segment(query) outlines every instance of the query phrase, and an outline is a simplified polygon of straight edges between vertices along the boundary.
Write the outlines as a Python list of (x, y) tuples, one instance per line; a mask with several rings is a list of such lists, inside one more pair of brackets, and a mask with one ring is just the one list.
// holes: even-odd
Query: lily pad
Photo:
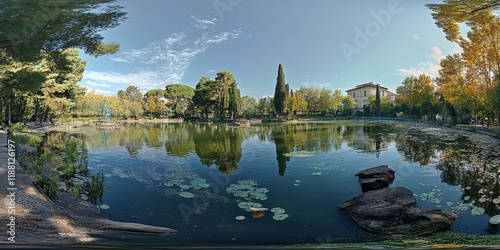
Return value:
[(194, 196), (194, 194), (189, 192), (182, 192), (179, 194), (181, 197), (188, 198), (193, 198)]
[(462, 199), (464, 199), (464, 201), (466, 201), (470, 200), (471, 197), (470, 196), (466, 196)]
[(129, 175), (124, 173), (120, 173), (118, 176), (118, 177), (123, 178), (129, 178), (130, 176)]
[(251, 203), (247, 202), (240, 202), (238, 205), (239, 207), (243, 209), (247, 209), (251, 207), (252, 205)]
[(272, 208), (271, 211), (272, 212), (276, 214), (283, 214), (285, 213), (285, 209), (278, 207), (274, 207), (276, 208)]
[(496, 215), (494, 216), (489, 219), (489, 223), (492, 224), (500, 224), (500, 215)]
[(287, 214), (281, 213), (283, 214), (275, 214), (273, 217), (274, 220), (280, 221), (285, 219), (289, 217)]
[(173, 185), (175, 184), (169, 181), (166, 182), (165, 181), (163, 185), (169, 187), (175, 186)]
[(241, 221), (245, 219), (245, 216), (243, 216), (239, 215), (241, 216), (236, 216), (235, 219)]
[(101, 204), (100, 207), (101, 209), (105, 210), (111, 208), (109, 206), (105, 204)]
[(485, 213), (485, 209), (480, 207), (474, 207), (471, 212), (472, 215), (475, 216), (480, 216), (484, 214)]
[(496, 204), (500, 204), (500, 198), (495, 198), (494, 200), (493, 198), (493, 203)]
[(183, 189), (181, 190), (186, 190), (190, 188), (188, 185), (179, 185), (179, 188)]
[(106, 173), (108, 174), (103, 175), (108, 178), (113, 176), (111, 175), (113, 174)]
[(479, 202), (486, 202), (486, 198), (481, 198), (480, 197)]

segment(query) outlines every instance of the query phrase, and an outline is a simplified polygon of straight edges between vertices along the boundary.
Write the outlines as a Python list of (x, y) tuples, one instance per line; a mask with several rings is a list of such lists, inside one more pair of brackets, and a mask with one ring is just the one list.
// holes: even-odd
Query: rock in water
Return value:
[(382, 165), (372, 168), (366, 169), (356, 174), (355, 176), (358, 176), (361, 185), (363, 193), (364, 192), (385, 188), (389, 187), (390, 184), (394, 181), (395, 177), (395, 171), (390, 168), (386, 165)]
[(369, 232), (385, 234), (407, 234), (424, 235), (431, 234), (435, 232), (449, 229), (454, 222), (453, 218), (439, 211), (429, 210), (416, 206), (416, 200), (413, 195), (413, 192), (403, 187), (395, 187), (393, 188), (385, 188), (363, 193), (352, 199), (341, 204), (339, 208), (348, 212), (358, 225)]

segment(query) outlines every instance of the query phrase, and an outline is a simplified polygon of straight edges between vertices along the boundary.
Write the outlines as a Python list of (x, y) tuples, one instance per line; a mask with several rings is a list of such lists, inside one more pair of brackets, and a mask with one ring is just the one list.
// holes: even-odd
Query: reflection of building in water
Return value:
[(386, 150), (392, 140), (391, 136), (387, 132), (383, 127), (375, 125), (367, 126), (357, 126), (349, 127), (349, 129), (353, 135), (353, 141), (348, 141), (347, 145), (357, 150), (369, 153), (376, 153), (382, 150)]
[(369, 96), (376, 96), (376, 86), (379, 85), (380, 87), (380, 98), (388, 97), (393, 103), (396, 97), (396, 94), (388, 90), (388, 88), (384, 87), (379, 84), (375, 84), (372, 82), (367, 83), (358, 85), (354, 88), (346, 91), (348, 95), (353, 97), (356, 105), (355, 110), (363, 110), (364, 106), (368, 106), (369, 102), (368, 100)]

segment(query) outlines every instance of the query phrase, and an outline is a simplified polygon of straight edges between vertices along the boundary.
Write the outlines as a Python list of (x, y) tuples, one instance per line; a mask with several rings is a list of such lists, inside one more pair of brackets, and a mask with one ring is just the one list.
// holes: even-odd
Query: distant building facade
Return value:
[(381, 98), (388, 97), (393, 103), (397, 95), (394, 93), (388, 90), (388, 88), (384, 87), (379, 84), (375, 84), (372, 82), (367, 83), (358, 85), (354, 88), (346, 91), (348, 95), (352, 96), (355, 101), (356, 106), (355, 109), (358, 110), (363, 110), (363, 107), (369, 105), (368, 96), (376, 96), (376, 86), (379, 85), (380, 89), (379, 88)]

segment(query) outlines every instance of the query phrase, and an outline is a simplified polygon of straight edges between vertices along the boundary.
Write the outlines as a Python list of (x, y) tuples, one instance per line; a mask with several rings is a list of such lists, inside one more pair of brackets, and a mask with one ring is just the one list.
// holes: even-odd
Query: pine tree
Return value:
[(286, 103), (286, 96), (287, 94), (285, 84), (285, 77), (282, 65), (280, 64), (279, 64), (277, 80), (274, 97), (274, 108), (278, 115), (282, 115), (285, 113)]

